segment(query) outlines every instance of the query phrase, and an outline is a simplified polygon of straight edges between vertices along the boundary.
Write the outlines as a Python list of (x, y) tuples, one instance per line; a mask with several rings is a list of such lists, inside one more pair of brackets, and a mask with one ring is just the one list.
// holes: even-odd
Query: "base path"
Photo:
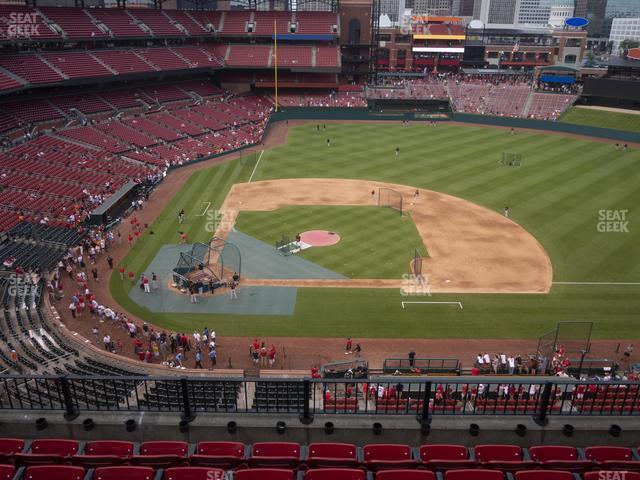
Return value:
[[(428, 190), (419, 190), (419, 197), (414, 197), (416, 187), (363, 180), (323, 179), (285, 179), (236, 184), (232, 187), (222, 207), (233, 221), (240, 210), (267, 211), (290, 205), (329, 205), (376, 206), (378, 188), (390, 188), (402, 193), (405, 212), (415, 224), (430, 257), (423, 259), (422, 271), (431, 292), (472, 293), (548, 293), (552, 284), (552, 266), (548, 255), (536, 239), (516, 223), (491, 210), (456, 197)], [(406, 285), (406, 279), (390, 280), (368, 279), (330, 281), (324, 280), (301, 280), (245, 279), (244, 284), (309, 287), (384, 288), (400, 288)], [(217, 231), (216, 235), (226, 238), (228, 231)]]

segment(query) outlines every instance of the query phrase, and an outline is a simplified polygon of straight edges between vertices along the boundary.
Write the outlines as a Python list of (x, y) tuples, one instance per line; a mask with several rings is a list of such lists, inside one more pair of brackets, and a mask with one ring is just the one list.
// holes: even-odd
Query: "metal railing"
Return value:
[(0, 375), (0, 410), (60, 410), (70, 417), (85, 411), (122, 411), (177, 412), (189, 417), (201, 412), (212, 412), (242, 414), (269, 413), (297, 414), (302, 419), (311, 419), (314, 414), (412, 415), (423, 423), (435, 415), (454, 415), (475, 416), (490, 415), (533, 416), (539, 423), (545, 423), (547, 416), (640, 415), (640, 382), (598, 382), (549, 377), (524, 378), (518, 377), (464, 377), (410, 378), (402, 376), (371, 378), (367, 380), (315, 379), (216, 378), (97, 376), (36, 376)]

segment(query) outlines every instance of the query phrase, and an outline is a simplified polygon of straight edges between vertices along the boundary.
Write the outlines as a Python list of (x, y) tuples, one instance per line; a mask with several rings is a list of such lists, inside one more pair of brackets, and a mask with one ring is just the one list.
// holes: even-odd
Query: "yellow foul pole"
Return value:
[(275, 111), (278, 112), (278, 75), (277, 52), (277, 20), (274, 19), (274, 76), (275, 98)]

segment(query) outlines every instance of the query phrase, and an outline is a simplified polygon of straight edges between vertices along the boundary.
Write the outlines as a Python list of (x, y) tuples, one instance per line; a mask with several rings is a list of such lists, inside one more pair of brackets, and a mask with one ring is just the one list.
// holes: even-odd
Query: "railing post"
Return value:
[(65, 410), (64, 416), (65, 420), (70, 421), (75, 419), (80, 415), (74, 404), (69, 381), (66, 376), (60, 376), (59, 379), (64, 402)]
[(546, 382), (539, 401), (538, 406), (538, 412), (534, 417), (534, 421), (537, 425), (544, 426), (548, 425), (547, 413), (550, 402), (552, 391), (553, 386), (552, 382)]
[(299, 417), (302, 424), (308, 425), (312, 423), (314, 419), (310, 412), (309, 404), (311, 397), (311, 383), (309, 379), (304, 379), (303, 382), (303, 396), (304, 394), (303, 410)]
[(430, 399), (431, 395), (431, 389), (432, 385), (431, 381), (427, 381), (424, 386), (424, 394), (422, 412), (417, 415), (417, 421), (422, 425), (430, 425), (431, 419), (429, 412)]
[(195, 418), (195, 414), (192, 412), (190, 402), (188, 387), (188, 381), (187, 377), (181, 377), (180, 381), (182, 396), (183, 410), (183, 414), (181, 418), (184, 421), (191, 422)]

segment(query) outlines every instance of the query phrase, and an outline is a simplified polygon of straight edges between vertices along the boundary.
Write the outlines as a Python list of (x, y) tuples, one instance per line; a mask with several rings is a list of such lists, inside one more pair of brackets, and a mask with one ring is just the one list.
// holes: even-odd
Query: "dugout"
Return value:
[(123, 215), (126, 210), (130, 207), (132, 203), (138, 196), (140, 185), (132, 181), (129, 181), (107, 199), (99, 206), (91, 212), (89, 223), (93, 226), (109, 224), (114, 219)]

